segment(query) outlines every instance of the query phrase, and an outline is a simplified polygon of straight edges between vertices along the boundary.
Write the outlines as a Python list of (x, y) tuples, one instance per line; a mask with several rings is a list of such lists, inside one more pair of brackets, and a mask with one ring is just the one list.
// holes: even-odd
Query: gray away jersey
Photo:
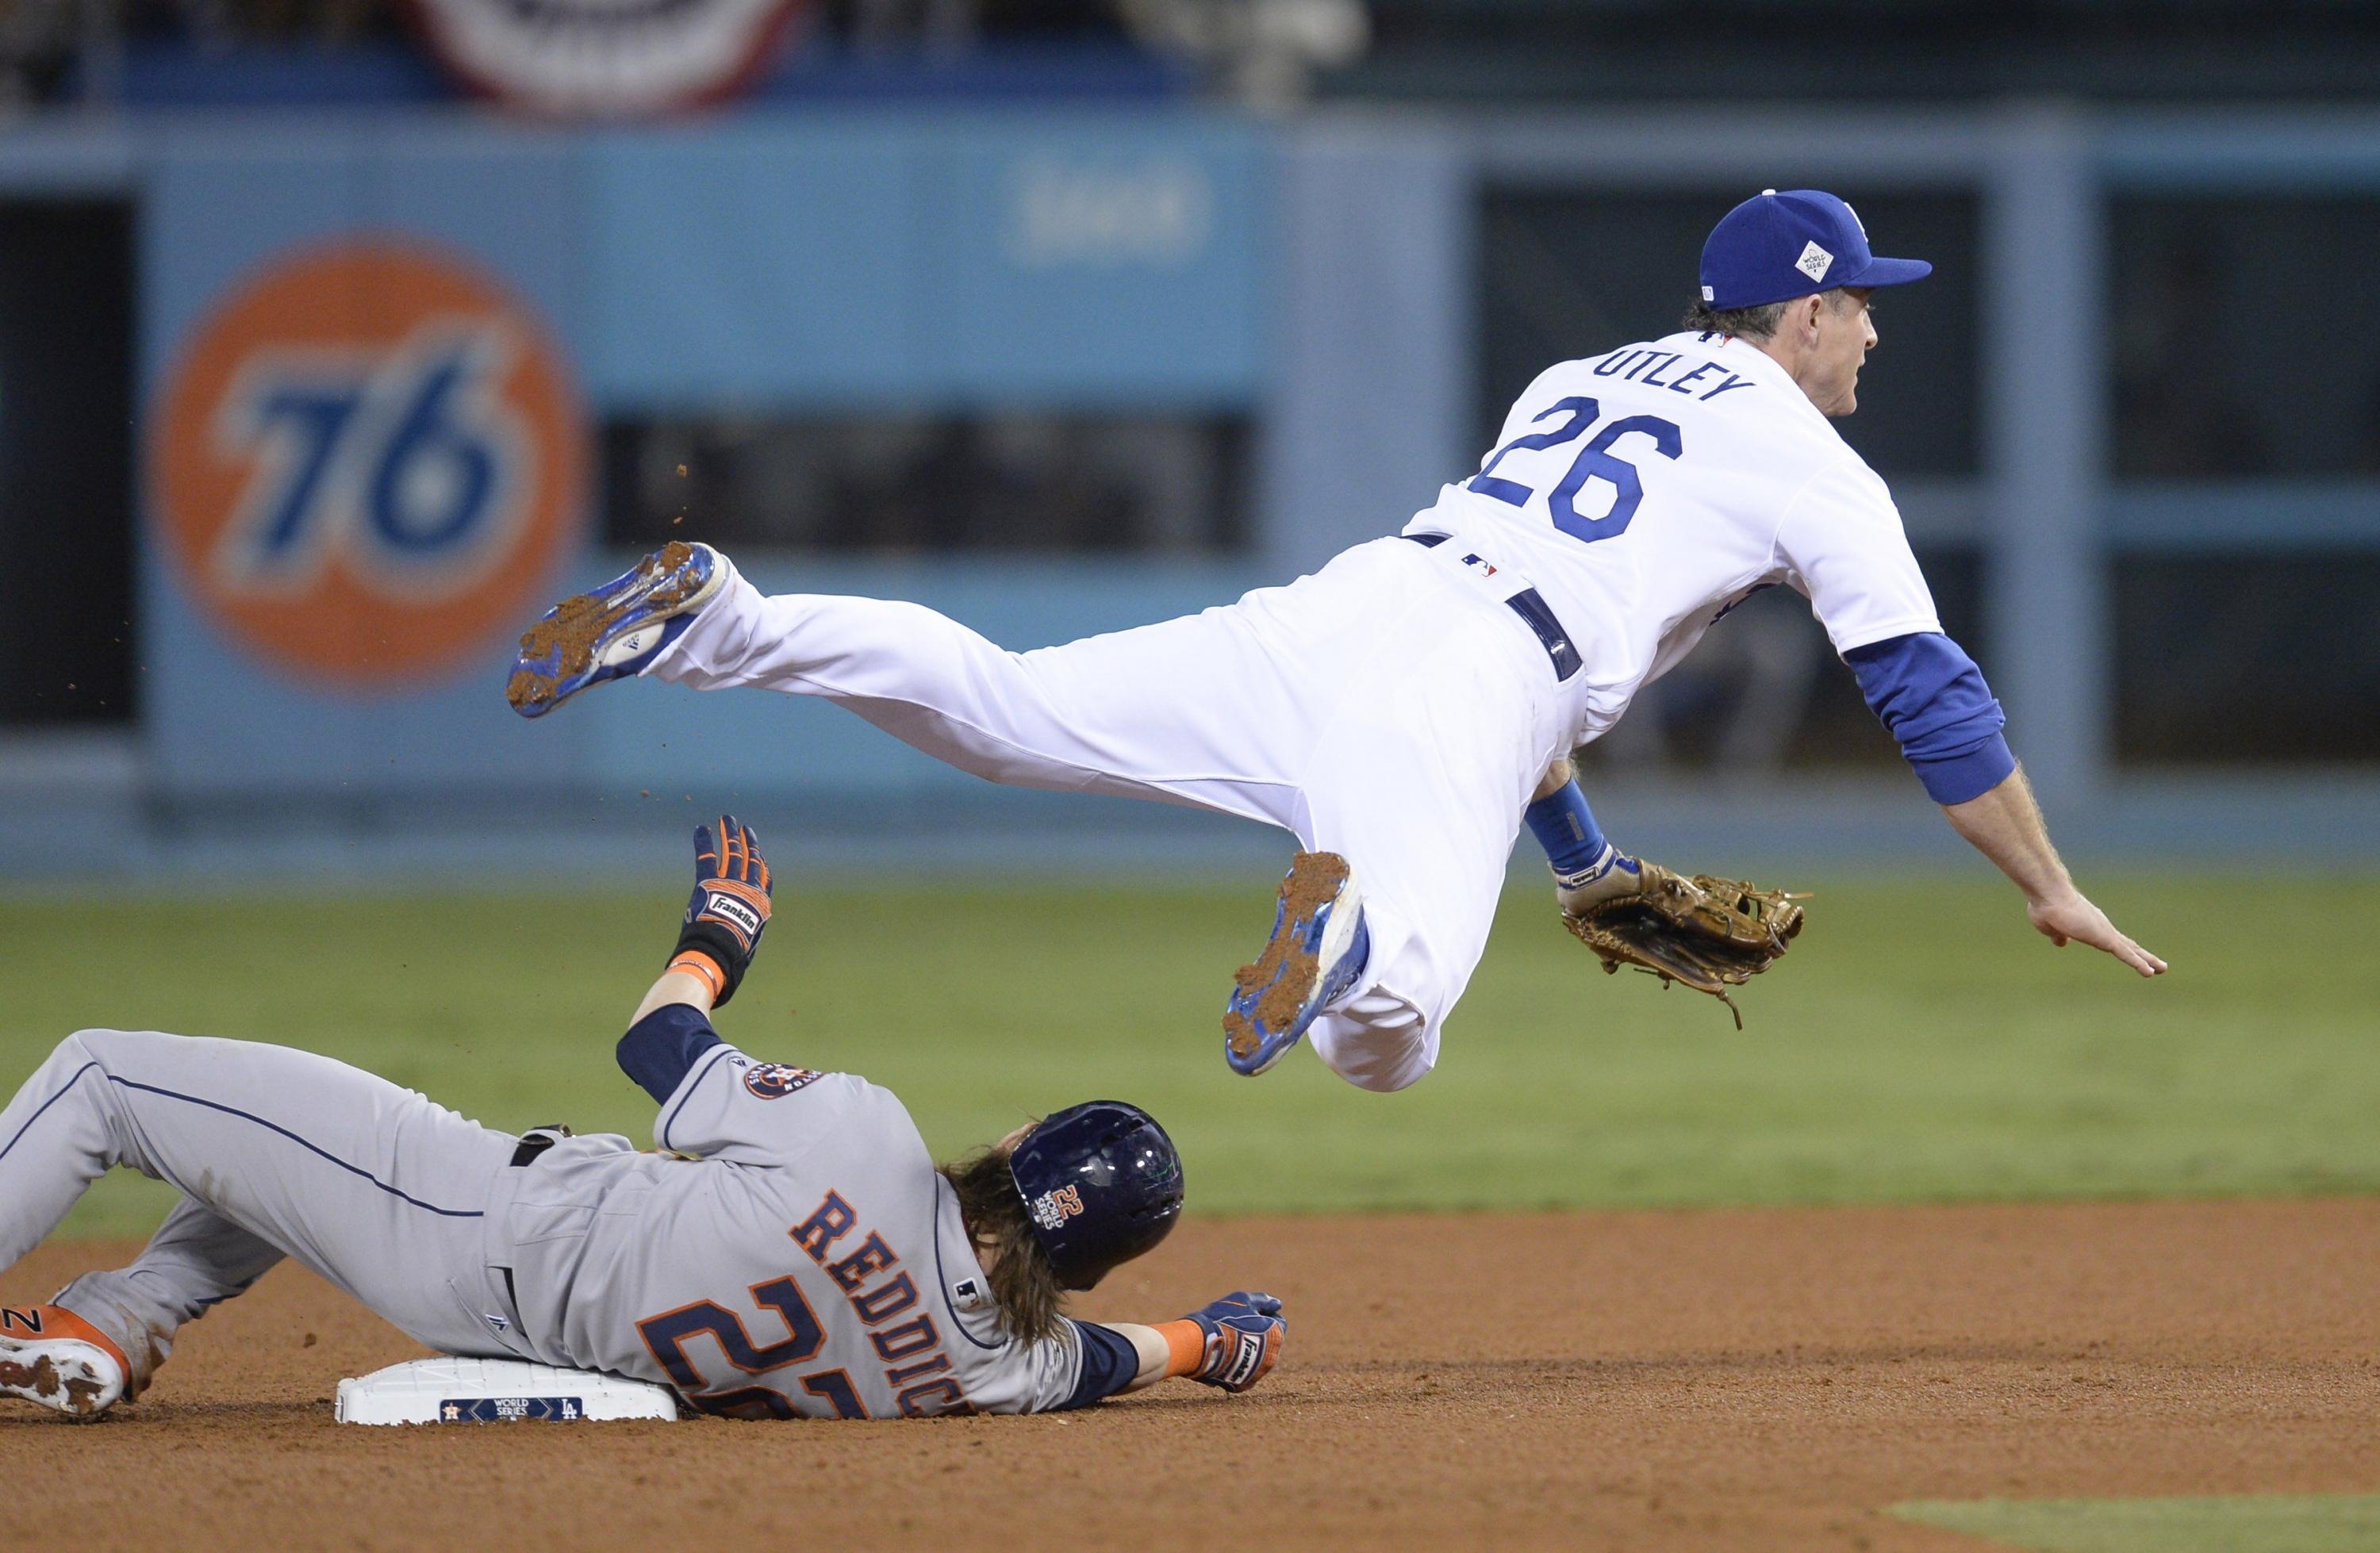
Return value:
[[(905, 1109), (892, 1093), (856, 1077), (757, 1062), (726, 1044), (704, 1044), (662, 1105), (653, 1137), (663, 1154), (640, 1154), (616, 1134), (565, 1139), (524, 1171), (510, 1215), (523, 1334), (548, 1362), (667, 1383), (703, 1410), (752, 1416), (884, 1417), (957, 1412), (1027, 1413), (1077, 1402), (1084, 1343), (1071, 1322), (1050, 1341), (1023, 1344), (1002, 1333), (957, 1207)], [(658, 1090), (677, 1064), (666, 1059), (639, 1072), (624, 1042), (623, 1066)]]

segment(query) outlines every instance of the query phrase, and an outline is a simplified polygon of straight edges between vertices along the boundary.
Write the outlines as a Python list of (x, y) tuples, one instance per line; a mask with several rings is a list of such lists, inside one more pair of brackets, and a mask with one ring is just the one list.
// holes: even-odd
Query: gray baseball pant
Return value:
[(496, 1267), (507, 1247), (491, 1232), (491, 1207), (518, 1139), (471, 1122), (414, 1092), (329, 1058), (272, 1045), (147, 1032), (85, 1030), (66, 1038), (0, 1113), (0, 1268), (11, 1266), (50, 1233), (91, 1183), (118, 1165), (171, 1183), (184, 1197), (130, 1267), (80, 1277), (55, 1299), (115, 1339), (132, 1363), (136, 1391), (166, 1357), (177, 1328), (245, 1290), (285, 1256), (314, 1270), (426, 1346), (449, 1353), (522, 1357), (517, 1316)]

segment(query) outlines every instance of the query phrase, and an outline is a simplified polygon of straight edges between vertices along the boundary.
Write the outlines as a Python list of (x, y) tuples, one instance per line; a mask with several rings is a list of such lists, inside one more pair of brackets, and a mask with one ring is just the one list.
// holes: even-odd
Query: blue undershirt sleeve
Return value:
[(655, 1010), (635, 1025), (619, 1041), (616, 1055), (621, 1069), (660, 1103), (666, 1103), (706, 1050), (723, 1043), (703, 1013), (689, 1004), (671, 1003)]
[(1557, 874), (1572, 874), (1599, 863), (1608, 845), (1575, 779), (1552, 794), (1530, 803), (1524, 810), (1524, 820), (1544, 849), (1551, 866)]
[(1112, 1329), (1095, 1323), (1072, 1322), (1082, 1350), (1082, 1371), (1073, 1392), (1050, 1412), (1082, 1408), (1121, 1391), (1138, 1376), (1140, 1365), (1138, 1352), (1131, 1341)]
[(1971, 658), (1945, 635), (1929, 632), (1900, 636), (1851, 649), (1843, 655), (1853, 670), (1866, 701), (1894, 737), (1931, 798), (1945, 806), (1966, 802), (1996, 787), (2015, 770), (2015, 760), (2002, 733), (2006, 716)]

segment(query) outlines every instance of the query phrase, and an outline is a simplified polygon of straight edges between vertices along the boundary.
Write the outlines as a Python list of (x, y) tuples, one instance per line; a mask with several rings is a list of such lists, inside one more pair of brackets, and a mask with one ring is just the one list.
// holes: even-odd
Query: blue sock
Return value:
[(1556, 874), (1571, 875), (1595, 867), (1604, 861), (1609, 846), (1575, 780), (1552, 794), (1531, 803), (1524, 811), (1527, 824), (1545, 851)]

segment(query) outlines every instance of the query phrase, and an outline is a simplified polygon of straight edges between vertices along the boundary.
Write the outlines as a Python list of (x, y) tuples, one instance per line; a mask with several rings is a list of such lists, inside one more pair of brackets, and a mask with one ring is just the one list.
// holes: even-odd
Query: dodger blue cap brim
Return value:
[(1855, 275), (1840, 277), (1834, 284), (1839, 286), (1882, 287), (1916, 281), (1930, 274), (1933, 267), (1929, 261), (1907, 259), (1874, 257), (1866, 268)]

